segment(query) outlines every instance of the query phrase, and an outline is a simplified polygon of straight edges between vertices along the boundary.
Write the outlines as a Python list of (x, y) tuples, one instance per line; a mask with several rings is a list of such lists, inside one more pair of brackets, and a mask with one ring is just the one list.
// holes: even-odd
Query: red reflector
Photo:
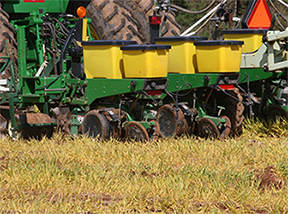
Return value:
[(35, 3), (43, 3), (46, 1), (44, 0), (24, 0), (24, 2)]
[(156, 90), (154, 91), (145, 91), (148, 95), (153, 96), (158, 96), (162, 94), (161, 90)]
[(234, 85), (217, 85), (223, 90), (233, 90), (234, 89)]
[(161, 16), (151, 16), (149, 17), (150, 25), (156, 25), (161, 24)]

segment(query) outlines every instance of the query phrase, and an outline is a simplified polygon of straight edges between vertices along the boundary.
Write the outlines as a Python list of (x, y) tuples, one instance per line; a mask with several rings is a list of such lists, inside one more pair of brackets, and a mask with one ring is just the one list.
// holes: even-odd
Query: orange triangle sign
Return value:
[(253, 10), (247, 23), (249, 28), (252, 29), (269, 29), (271, 25), (272, 20), (272, 16), (267, 3), (266, 0), (258, 0)]

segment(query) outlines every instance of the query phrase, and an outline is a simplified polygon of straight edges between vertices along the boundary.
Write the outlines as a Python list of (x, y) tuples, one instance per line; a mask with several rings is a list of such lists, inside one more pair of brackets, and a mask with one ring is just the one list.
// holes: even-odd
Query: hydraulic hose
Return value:
[(217, 0), (213, 0), (207, 7), (202, 10), (198, 11), (192, 11), (181, 7), (173, 4), (166, 4), (167, 7), (171, 7), (177, 9), (186, 13), (193, 14), (199, 14), (205, 12), (210, 9), (210, 8), (216, 1)]

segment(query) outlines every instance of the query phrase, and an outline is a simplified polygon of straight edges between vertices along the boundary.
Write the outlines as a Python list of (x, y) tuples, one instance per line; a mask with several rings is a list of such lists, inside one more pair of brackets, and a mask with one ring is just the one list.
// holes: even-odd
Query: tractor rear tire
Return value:
[[(11, 24), (9, 22), (9, 15), (2, 9), (2, 5), (0, 3), (0, 27), (1, 31), (0, 36), (0, 57), (5, 57), (9, 55), (12, 60), (13, 60), (14, 68), (14, 74), (16, 78), (17, 76), (17, 68), (16, 64), (17, 60), (17, 43), (14, 36), (15, 36), (15, 31)], [(8, 68), (0, 74), (0, 78), (9, 78), (11, 77), (10, 70), (9, 68)], [(5, 60), (4, 59), (0, 59), (0, 63), (1, 63)]]
[[(217, 105), (219, 105), (225, 107), (225, 111), (224, 109), (221, 114), (226, 116), (230, 118), (231, 124), (231, 129), (230, 136), (237, 136), (241, 134), (242, 132), (242, 127), (244, 119), (244, 114), (243, 114), (245, 109), (244, 105), (242, 103), (243, 99), (240, 93), (238, 88), (234, 88), (234, 89), (235, 90), (226, 92), (229, 93), (232, 97), (228, 96), (223, 93), (218, 97), (218, 100)], [(238, 99), (238, 100), (231, 98), (234, 97)]]
[(131, 40), (135, 41), (139, 44), (146, 41), (146, 37), (141, 35), (143, 34), (139, 32), (140, 28), (139, 18), (132, 17), (132, 15), (129, 10), (130, 8), (127, 4), (121, 1), (103, 0), (92, 0), (90, 4), (87, 7), (87, 17), (92, 19), (91, 25), (97, 36), (101, 40)]
[[(149, 29), (148, 16), (153, 14), (153, 8), (155, 4), (155, 0), (144, 0), (140, 1), (130, 0), (92, 0), (90, 4), (87, 7), (87, 17), (92, 19), (91, 25), (93, 29), (92, 30), (96, 34), (98, 39), (103, 40), (130, 40), (135, 41), (139, 44), (149, 43), (150, 38), (149, 33)], [(175, 17), (169, 13), (162, 24), (163, 26), (162, 35), (165, 36), (174, 36), (180, 34), (180, 25), (175, 21)]]

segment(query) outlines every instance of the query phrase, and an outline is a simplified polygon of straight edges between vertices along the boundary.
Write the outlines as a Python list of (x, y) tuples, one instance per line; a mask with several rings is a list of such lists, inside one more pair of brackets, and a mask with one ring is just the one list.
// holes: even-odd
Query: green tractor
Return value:
[[(239, 81), (239, 66), (231, 65), (232, 69), (225, 70), (225, 66), (212, 71), (196, 71), (189, 67), (187, 73), (169, 72), (168, 61), (172, 60), (167, 56), (172, 46), (163, 44), (151, 45), (137, 45), (136, 43), (147, 43), (149, 39), (149, 28), (147, 14), (153, 10), (154, 0), (148, 4), (142, 1), (132, 5), (124, 1), (81, 1), (82, 7), (75, 1), (20, 0), (2, 2), (0, 25), (1, 25), (1, 53), (0, 57), (1, 77), (0, 83), (1, 137), (8, 135), (14, 139), (33, 137), (52, 136), (53, 132), (60, 131), (75, 136), (82, 133), (97, 139), (122, 138), (139, 141), (146, 141), (183, 134), (195, 134), (206, 138), (211, 137), (226, 138), (232, 130), (232, 135), (240, 133), (243, 120), (243, 109), (242, 98), (235, 86)], [(150, 23), (158, 28), (161, 24), (161, 34), (167, 36), (179, 36), (179, 25), (167, 14), (162, 19), (160, 9), (157, 13), (156, 22), (150, 19)], [(216, 44), (218, 49), (226, 48), (225, 53), (232, 46), (237, 49), (236, 58), (240, 60), (239, 49), (242, 43), (234, 41), (223, 44)], [(207, 43), (198, 38), (191, 41), (205, 50)], [(85, 18), (85, 6), (90, 19)], [(211, 96), (215, 104), (210, 105)], [(190, 59), (191, 66), (196, 59)], [(139, 9), (132, 10), (133, 6)], [(76, 10), (78, 17), (74, 15)], [(220, 56), (221, 52), (214, 56)]]

